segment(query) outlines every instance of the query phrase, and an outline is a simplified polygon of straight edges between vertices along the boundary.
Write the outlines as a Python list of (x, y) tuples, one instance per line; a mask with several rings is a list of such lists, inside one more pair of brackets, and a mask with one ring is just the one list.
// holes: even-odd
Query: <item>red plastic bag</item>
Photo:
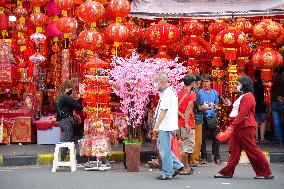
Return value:
[(181, 141), (178, 140), (176, 136), (176, 134), (173, 134), (171, 141), (171, 147), (172, 151), (179, 160), (181, 160), (180, 148), (181, 146)]
[(217, 134), (216, 138), (218, 138), (216, 139), (222, 142), (226, 141), (230, 138), (233, 131), (231, 130), (227, 130), (223, 132), (219, 132), (221, 133)]

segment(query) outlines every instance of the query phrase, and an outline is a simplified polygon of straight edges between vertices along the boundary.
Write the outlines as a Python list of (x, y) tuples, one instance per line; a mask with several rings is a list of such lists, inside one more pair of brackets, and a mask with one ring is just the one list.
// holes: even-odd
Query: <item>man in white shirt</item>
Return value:
[(162, 175), (156, 178), (159, 180), (169, 180), (181, 172), (183, 168), (183, 165), (174, 154), (171, 149), (171, 142), (172, 136), (174, 131), (178, 129), (178, 98), (175, 89), (170, 86), (168, 77), (166, 73), (160, 71), (157, 75), (154, 81), (154, 87), (161, 91), (160, 98), (155, 114), (155, 122), (154, 132), (159, 132), (158, 137), (158, 141), (157, 143), (162, 162)]

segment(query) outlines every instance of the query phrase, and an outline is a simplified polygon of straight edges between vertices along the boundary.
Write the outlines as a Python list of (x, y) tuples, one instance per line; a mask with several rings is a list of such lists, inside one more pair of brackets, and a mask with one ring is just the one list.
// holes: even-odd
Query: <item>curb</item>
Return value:
[[(53, 153), (47, 153), (49, 154), (21, 155), (0, 155), (0, 166), (13, 166), (34, 165), (52, 165), (53, 161)], [(145, 163), (157, 156), (157, 153), (153, 151), (142, 151), (140, 155), (140, 159), (141, 163)], [(269, 153), (270, 157), (270, 163), (283, 163), (284, 161), (284, 153), (278, 152), (271, 152)], [(123, 151), (114, 151), (109, 155), (108, 159), (111, 161), (119, 162), (123, 162), (124, 160), (124, 155)], [(82, 157), (77, 154), (77, 162), (80, 163), (84, 163), (88, 161), (89, 160), (95, 160), (94, 156), (89, 158), (87, 157)], [(223, 162), (227, 161), (229, 154), (228, 152), (221, 152), (220, 155)], [(208, 162), (212, 162), (212, 156), (211, 152), (208, 152)], [(69, 155), (67, 155), (67, 160), (69, 157)], [(265, 152), (266, 156), (268, 155)]]

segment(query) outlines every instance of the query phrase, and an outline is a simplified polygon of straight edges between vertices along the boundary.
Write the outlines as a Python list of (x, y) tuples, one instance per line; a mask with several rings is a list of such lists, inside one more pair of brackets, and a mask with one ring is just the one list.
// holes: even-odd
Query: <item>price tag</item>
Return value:
[(36, 27), (36, 32), (38, 33), (42, 33), (42, 27)]

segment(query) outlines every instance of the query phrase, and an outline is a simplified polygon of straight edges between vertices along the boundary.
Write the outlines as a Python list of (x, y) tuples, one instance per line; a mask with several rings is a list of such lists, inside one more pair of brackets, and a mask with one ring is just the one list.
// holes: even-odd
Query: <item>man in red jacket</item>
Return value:
[(235, 168), (239, 162), (241, 151), (244, 150), (247, 155), (254, 170), (256, 174), (255, 179), (273, 179), (272, 173), (270, 169), (269, 165), (265, 157), (260, 149), (256, 145), (254, 135), (255, 128), (257, 124), (254, 117), (256, 104), (255, 99), (253, 95), (253, 83), (249, 76), (243, 76), (238, 79), (238, 85), (237, 87), (238, 91), (242, 95), (234, 102), (232, 111), (230, 114), (230, 118), (233, 119), (231, 125), (228, 129), (233, 130), (232, 135), (229, 142), (229, 156), (227, 165), (223, 169), (219, 171), (219, 173), (214, 175), (214, 178), (232, 178), (234, 173)]

